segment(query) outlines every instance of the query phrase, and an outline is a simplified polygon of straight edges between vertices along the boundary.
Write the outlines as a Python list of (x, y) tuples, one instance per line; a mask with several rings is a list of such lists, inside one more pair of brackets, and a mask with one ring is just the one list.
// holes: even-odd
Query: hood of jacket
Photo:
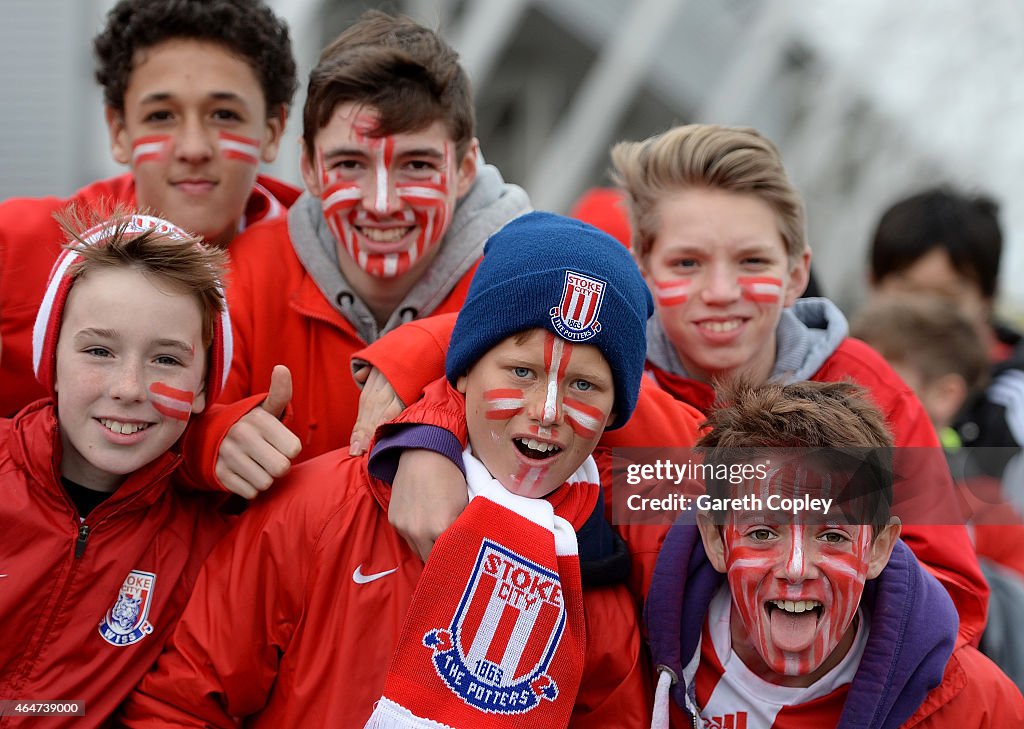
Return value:
[(395, 309), (383, 328), (379, 327), (368, 307), (354, 292), (340, 271), (337, 244), (323, 216), (320, 199), (305, 191), (288, 212), (288, 227), (295, 253), (323, 295), (353, 326), (363, 341), (370, 343), (406, 321), (430, 315), (481, 257), (485, 240), (510, 220), (531, 209), (528, 197), (520, 187), (504, 182), (496, 167), (484, 164), (479, 166), (476, 178), (468, 193), (458, 201), (450, 226), (441, 243), (439, 253), (429, 268)]
[[(888, 564), (877, 579), (867, 581), (862, 599), (871, 617), (869, 638), (837, 726), (841, 729), (895, 729), (912, 716), (933, 688), (939, 685), (956, 640), (959, 619), (951, 599), (939, 582), (922, 568), (908, 547), (899, 539)], [(697, 709), (694, 681), (700, 653), (701, 632), (710, 601), (726, 577), (715, 570), (706, 556), (697, 526), (680, 522), (669, 531), (658, 558), (644, 612), (655, 666), (669, 669), (679, 680), (671, 689), (672, 700), (692, 715)]]

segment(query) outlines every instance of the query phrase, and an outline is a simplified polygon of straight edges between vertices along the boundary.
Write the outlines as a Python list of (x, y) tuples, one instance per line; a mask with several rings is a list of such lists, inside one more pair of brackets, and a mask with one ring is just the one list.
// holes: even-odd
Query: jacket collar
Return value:
[[(71, 510), (71, 504), (60, 481), (59, 466), (62, 448), (55, 406), (51, 399), (44, 399), (27, 406), (12, 419), (11, 456), (16, 466), (26, 472), (34, 482), (32, 486), (33, 492), (50, 503), (53, 508)], [(94, 510), (88, 519), (93, 522), (116, 510), (134, 510), (151, 506), (170, 487), (168, 477), (181, 461), (181, 456), (173, 452), (167, 452), (132, 474), (118, 487), (117, 491)]]

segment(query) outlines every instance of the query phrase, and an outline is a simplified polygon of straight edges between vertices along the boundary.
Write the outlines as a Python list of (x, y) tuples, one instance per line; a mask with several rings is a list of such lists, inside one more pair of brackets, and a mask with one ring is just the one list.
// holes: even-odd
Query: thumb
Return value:
[(283, 365), (276, 365), (272, 372), (270, 387), (267, 397), (260, 407), (275, 417), (280, 418), (292, 398), (292, 377), (289, 369)]

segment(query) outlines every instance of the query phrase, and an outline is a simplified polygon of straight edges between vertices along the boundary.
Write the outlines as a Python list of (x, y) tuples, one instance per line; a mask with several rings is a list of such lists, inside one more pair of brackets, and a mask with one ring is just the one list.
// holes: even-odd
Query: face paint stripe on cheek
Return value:
[(169, 135), (149, 135), (135, 139), (132, 144), (132, 166), (137, 165), (145, 162), (165, 160), (169, 152), (171, 139)]
[(594, 437), (599, 432), (604, 414), (600, 409), (569, 398), (563, 400), (563, 408), (567, 422), (576, 434), (584, 438)]
[(655, 289), (655, 296), (658, 304), (663, 307), (671, 307), (680, 305), (687, 302), (689, 295), (689, 289), (692, 282), (688, 279), (677, 279), (668, 281), (654, 281)]
[(259, 165), (259, 140), (223, 131), (218, 131), (218, 146), (223, 157), (253, 165)]
[(782, 296), (783, 290), (783, 283), (781, 279), (773, 277), (766, 277), (751, 276), (747, 277), (738, 277), (737, 282), (740, 286), (743, 297), (751, 301), (759, 303), (777, 303)]
[(486, 417), (489, 419), (502, 420), (510, 418), (521, 411), (525, 405), (524, 392), (520, 389), (505, 388), (485, 391), (483, 397), (486, 404)]
[(192, 404), (195, 394), (186, 390), (177, 389), (160, 382), (155, 382), (150, 385), (149, 389), (151, 402), (155, 410), (167, 417), (185, 421), (189, 420), (192, 410)]

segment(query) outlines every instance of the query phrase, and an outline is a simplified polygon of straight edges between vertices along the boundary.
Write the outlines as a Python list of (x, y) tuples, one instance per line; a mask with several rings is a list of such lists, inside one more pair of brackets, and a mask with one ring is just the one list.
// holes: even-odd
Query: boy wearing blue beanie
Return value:
[(126, 726), (223, 725), (248, 715), (256, 726), (314, 725), (408, 727), (637, 726), (647, 721), (647, 683), (634, 604), (622, 585), (591, 588), (581, 571), (576, 534), (602, 518), (600, 474), (592, 452), (605, 428), (624, 424), (635, 406), (643, 369), (646, 323), (653, 307), (648, 290), (629, 254), (617, 241), (589, 226), (554, 214), (532, 213), (512, 221), (490, 239), (459, 318), (446, 363), (447, 377), (431, 386), (465, 399), (468, 446), (462, 456), (470, 505), (436, 544), (426, 566), (387, 521), (388, 488), (368, 473), (366, 459), (335, 451), (296, 467), (266, 497), (254, 503), (208, 561), (171, 646), (125, 707)]

